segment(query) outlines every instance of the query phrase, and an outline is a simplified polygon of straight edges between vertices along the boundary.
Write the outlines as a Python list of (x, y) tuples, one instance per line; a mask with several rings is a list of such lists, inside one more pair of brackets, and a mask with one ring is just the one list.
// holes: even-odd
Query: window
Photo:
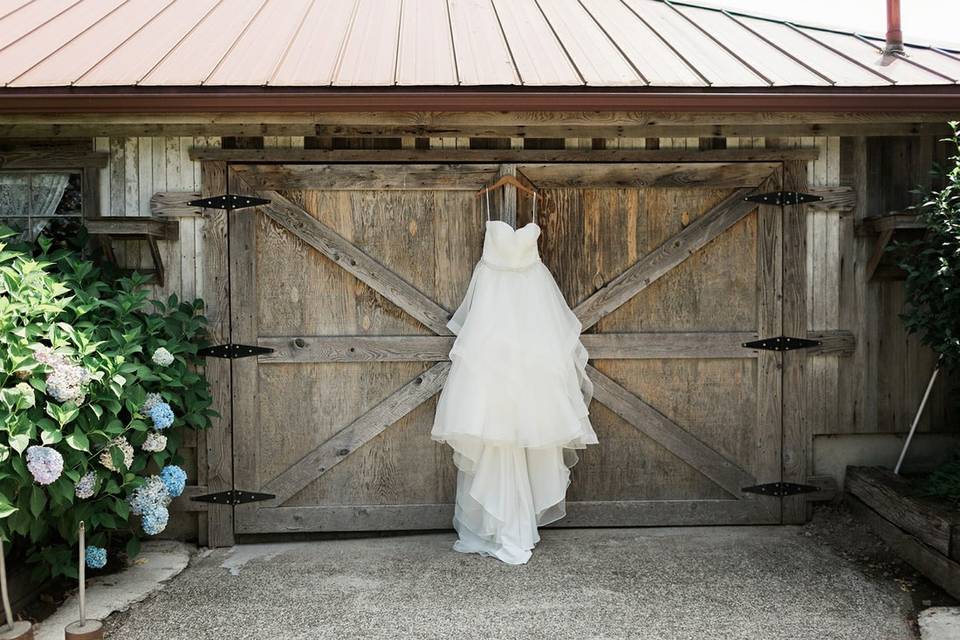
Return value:
[(82, 224), (84, 212), (82, 186), (82, 173), (78, 171), (39, 170), (35, 171), (14, 171), (0, 172), (0, 224), (11, 227), (20, 234), (22, 240), (34, 240), (41, 234), (59, 236), (76, 234)]

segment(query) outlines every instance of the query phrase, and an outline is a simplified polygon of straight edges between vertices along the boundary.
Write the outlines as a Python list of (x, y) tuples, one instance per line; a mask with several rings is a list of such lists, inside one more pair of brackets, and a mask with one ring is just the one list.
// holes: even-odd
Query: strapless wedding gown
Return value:
[(464, 299), (446, 326), (457, 336), (450, 354), (452, 366), (438, 402), (431, 438), (451, 445), (458, 473), (454, 525), (459, 537), (453, 548), (457, 551), (492, 556), (511, 564), (525, 564), (539, 538), (537, 527), (563, 518), (571, 467), (578, 461), (576, 450), (598, 442), (587, 415), (593, 388), (584, 371), (589, 356), (580, 341), (581, 324), (567, 305), (553, 277), (539, 257), (537, 243), (541, 228), (532, 223), (516, 230), (503, 221), (487, 221), (482, 258), (476, 266)]

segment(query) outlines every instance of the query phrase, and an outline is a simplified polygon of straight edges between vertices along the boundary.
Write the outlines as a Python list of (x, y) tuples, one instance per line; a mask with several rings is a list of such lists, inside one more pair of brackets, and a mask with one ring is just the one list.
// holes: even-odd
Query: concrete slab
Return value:
[[(196, 549), (193, 545), (172, 541), (148, 541), (143, 543), (141, 552), (128, 568), (117, 573), (89, 579), (87, 585), (87, 617), (94, 619), (105, 619), (113, 613), (127, 609), (131, 604), (141, 601), (152, 593), (162, 588), (164, 583), (178, 574), (188, 566), (192, 554)], [(65, 626), (78, 619), (79, 611), (78, 596), (74, 593), (59, 607), (55, 613), (34, 627), (35, 640), (63, 640)]]
[(886, 640), (914, 639), (909, 623), (910, 598), (892, 583), (870, 580), (856, 565), (834, 554), (796, 527), (709, 527), (697, 528), (547, 530), (530, 563), (520, 567), (452, 552), (453, 533), (245, 546), (210, 552), (149, 599), (107, 621), (108, 637), (129, 640), (227, 639), (253, 637), (296, 639), (355, 638), (577, 638), (790, 640), (882, 638)]
[(931, 607), (921, 611), (918, 616), (918, 622), (922, 640), (955, 640), (960, 638), (960, 607)]

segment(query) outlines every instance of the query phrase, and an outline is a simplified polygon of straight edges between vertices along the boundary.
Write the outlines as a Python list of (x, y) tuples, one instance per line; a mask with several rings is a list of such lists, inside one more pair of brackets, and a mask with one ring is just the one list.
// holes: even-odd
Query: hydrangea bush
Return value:
[(0, 514), (0, 538), (9, 541), (36, 565), (38, 574), (77, 576), (75, 560), (79, 521), (85, 521), (88, 544), (86, 565), (101, 569), (116, 550), (125, 548), (129, 557), (138, 553), (140, 532), (155, 536), (167, 526), (169, 501), (182, 493), (187, 479), (177, 452), (186, 429), (206, 429), (213, 414), (208, 383), (197, 370), (197, 350), (204, 345), (206, 323), (200, 301), (185, 303), (172, 296), (167, 302), (149, 301), (144, 277), (109, 278), (94, 264), (70, 249), (54, 249), (50, 239), (41, 238), (36, 245), (8, 245), (13, 232), (0, 226)]

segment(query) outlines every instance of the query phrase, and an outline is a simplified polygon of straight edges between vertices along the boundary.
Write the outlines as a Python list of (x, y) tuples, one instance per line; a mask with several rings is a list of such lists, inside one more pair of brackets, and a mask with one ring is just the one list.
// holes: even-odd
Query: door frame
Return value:
[[(254, 248), (248, 243), (227, 241), (227, 236), (249, 236), (254, 216), (228, 215), (221, 211), (206, 210), (203, 228), (205, 243), (204, 287), (213, 342), (242, 342), (241, 336), (249, 333), (252, 314), (231, 313), (232, 302), (254, 283), (250, 253)], [(781, 211), (779, 207), (762, 207), (757, 215), (779, 221), (781, 242), (777, 248), (779, 264), (771, 275), (776, 279), (781, 301), (778, 333), (806, 337), (806, 267), (806, 225), (805, 206), (793, 206)], [(237, 419), (243, 419), (244, 410), (237, 407), (237, 382), (242, 387), (256, 367), (242, 367), (243, 362), (210, 360), (206, 371), (212, 383), (215, 409), (222, 415), (216, 426), (207, 433), (207, 487), (210, 492), (244, 487), (233, 478), (243, 476), (243, 468), (234, 469), (232, 426)], [(781, 445), (781, 481), (802, 483), (806, 478), (807, 441), (803, 416), (804, 366), (805, 354), (803, 350), (786, 354), (762, 354), (771, 363), (763, 370), (782, 371), (777, 402), (782, 412)], [(203, 196), (237, 192), (230, 184), (230, 167), (254, 163), (234, 163), (206, 159), (202, 164)], [(222, 506), (208, 511), (208, 532), (212, 546), (232, 543), (235, 533), (246, 533), (235, 527), (233, 508)], [(806, 184), (806, 161), (784, 157), (782, 152), (774, 150), (769, 155), (781, 165), (782, 188), (803, 191)], [(778, 500), (779, 522), (802, 522), (805, 518), (805, 502), (802, 495)], [(587, 526), (597, 518), (601, 503), (572, 503), (566, 526)], [(669, 517), (661, 523), (650, 510), (639, 504), (620, 505), (625, 523), (641, 520), (646, 524), (676, 523), (683, 518)], [(732, 503), (745, 501), (721, 500), (716, 506), (724, 521), (730, 521)], [(439, 508), (434, 517), (447, 528), (450, 514)], [(674, 516), (689, 508), (690, 501), (676, 501)], [(774, 238), (767, 229), (758, 240), (758, 251), (764, 238)], [(744, 515), (746, 521), (756, 511), (752, 509)], [(503, 217), (517, 214), (507, 208)], [(646, 504), (652, 501), (629, 501)]]

